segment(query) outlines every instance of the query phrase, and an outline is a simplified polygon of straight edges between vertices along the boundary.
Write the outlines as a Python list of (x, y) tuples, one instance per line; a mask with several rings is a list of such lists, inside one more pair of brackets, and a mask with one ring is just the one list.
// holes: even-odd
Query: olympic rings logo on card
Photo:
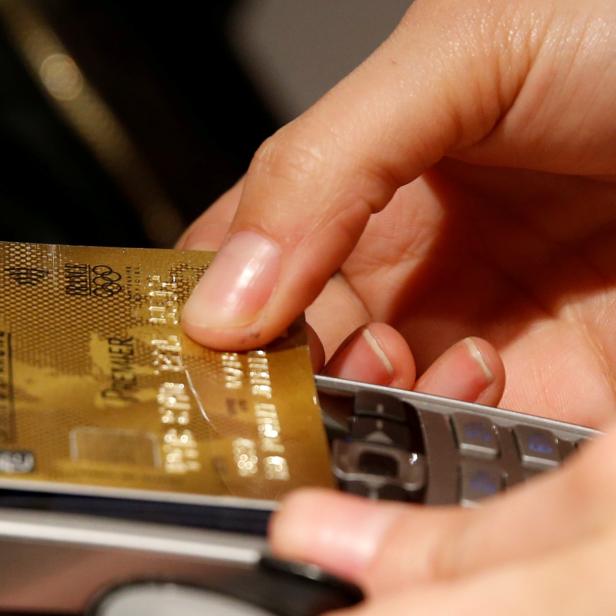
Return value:
[(101, 298), (108, 298), (116, 295), (123, 291), (123, 286), (119, 283), (122, 279), (122, 275), (107, 265), (101, 264), (92, 266), (85, 264), (68, 263), (64, 265), (65, 287), (65, 291), (68, 295), (75, 296), (93, 296)]
[(107, 265), (96, 265), (90, 269), (91, 279), (91, 294), (98, 297), (110, 297), (119, 293), (123, 290), (119, 282), (123, 278), (120, 274)]

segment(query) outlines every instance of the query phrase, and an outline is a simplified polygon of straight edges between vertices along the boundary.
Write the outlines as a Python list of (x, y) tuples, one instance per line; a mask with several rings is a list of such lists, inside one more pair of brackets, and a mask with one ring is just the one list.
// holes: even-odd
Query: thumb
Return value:
[(258, 150), (247, 173), (239, 207), (221, 250), (185, 307), (182, 321), (188, 334), (208, 346), (246, 348), (266, 342), (280, 333), (316, 297), (329, 277), (341, 266), (360, 236), (371, 214), (383, 209), (397, 188), (412, 180), (450, 151), (477, 142), (491, 130), (516, 94), (528, 62), (509, 61), (506, 71), (499, 70), (504, 38), (511, 28), (504, 24), (498, 2), (445, 0), (419, 2), (412, 6), (394, 33), (372, 56), (305, 113), (270, 137)]

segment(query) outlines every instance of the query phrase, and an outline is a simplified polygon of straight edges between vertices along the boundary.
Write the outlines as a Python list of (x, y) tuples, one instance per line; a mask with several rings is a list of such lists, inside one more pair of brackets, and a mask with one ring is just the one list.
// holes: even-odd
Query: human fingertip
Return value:
[(273, 516), (269, 531), (272, 549), (278, 556), (317, 564), (331, 572), (356, 581), (361, 580), (363, 572), (369, 567), (385, 536), (402, 512), (400, 506), (374, 503), (365, 499), (323, 490), (309, 489), (293, 493), (282, 502), (280, 510)]
[(466, 348), (469, 355), (472, 360), (483, 374), (486, 385), (488, 385), (494, 381), (494, 373), (489, 364), (476, 338), (472, 337), (467, 337), (462, 341)]
[(503, 393), (505, 382), (505, 372), (502, 360), (497, 350), (487, 341), (478, 337), (473, 336), (465, 338), (462, 342), (466, 347), (469, 356), (476, 366), (479, 372), (483, 373), (484, 381), (484, 387), (479, 392), (475, 398), (474, 402), (483, 404), (492, 405), (498, 404)]
[(213, 252), (218, 250), (220, 246), (219, 242), (213, 239), (206, 237), (198, 238), (194, 239), (188, 236), (184, 241), (181, 249), (185, 250), (204, 251)]
[(327, 554), (315, 554), (313, 547), (317, 537), (320, 533), (316, 516), (320, 515), (323, 507), (328, 501), (328, 493), (321, 489), (305, 488), (290, 493), (283, 498), (278, 509), (270, 518), (268, 528), (268, 538), (273, 553), (277, 556), (286, 559), (317, 563), (321, 562), (320, 557)]
[(208, 330), (216, 330), (246, 327), (257, 320), (270, 297), (278, 279), (281, 257), (281, 249), (273, 240), (253, 231), (246, 230), (235, 233), (223, 246), (193, 291), (183, 310), (182, 321), (185, 327), (199, 338)]
[(475, 337), (468, 337), (458, 342), (444, 352), (426, 371), (419, 379), (415, 390), (431, 394), (443, 396), (465, 401), (493, 405), (498, 403), (502, 394), (504, 386), (504, 368), (499, 355), (495, 348), (485, 340)]
[(384, 323), (371, 323), (355, 331), (346, 339), (327, 365), (325, 371), (328, 375), (346, 379), (382, 385), (404, 388), (412, 386), (415, 376), (415, 363), (409, 347), (403, 337), (392, 327)]

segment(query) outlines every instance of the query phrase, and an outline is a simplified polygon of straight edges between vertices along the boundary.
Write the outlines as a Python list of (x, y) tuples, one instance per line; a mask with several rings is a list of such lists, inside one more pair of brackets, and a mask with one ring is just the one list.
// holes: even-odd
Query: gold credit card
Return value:
[(43, 482), (60, 487), (70, 484), (212, 496), (228, 496), (275, 500), (298, 486), (332, 486), (332, 479), (327, 444), (318, 406), (303, 323), (294, 323), (285, 336), (265, 348), (243, 353), (213, 351), (196, 344), (182, 332), (179, 322), (182, 306), (213, 257), (213, 253), (149, 249), (96, 248), (0, 242), (0, 485), (9, 486)]

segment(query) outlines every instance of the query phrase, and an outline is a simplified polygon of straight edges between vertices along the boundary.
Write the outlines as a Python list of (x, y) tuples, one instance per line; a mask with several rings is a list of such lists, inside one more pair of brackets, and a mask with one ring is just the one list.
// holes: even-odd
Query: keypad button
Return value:
[(453, 415), (452, 420), (459, 449), (465, 455), (493, 458), (497, 457), (499, 453), (499, 444), (495, 426), (488, 419), (468, 414), (457, 413)]
[(355, 495), (373, 499), (374, 500), (378, 500), (378, 488), (375, 486), (363, 481), (340, 481), (339, 484), (340, 489), (344, 492)]
[(359, 416), (363, 416), (379, 418), (400, 422), (407, 422), (407, 408), (405, 403), (396, 397), (389, 395), (368, 391), (360, 391), (355, 394), (354, 413)]
[(333, 468), (335, 476), (343, 482), (360, 481), (373, 486), (379, 487), (385, 484), (397, 485), (409, 491), (419, 491), (425, 486), (426, 476), (425, 458), (421, 455), (383, 444), (338, 439), (333, 442), (332, 448)]
[(420, 492), (410, 492), (399, 486), (390, 484), (385, 484), (378, 490), (379, 500), (402, 501), (407, 501), (414, 500), (419, 493)]
[(472, 463), (462, 463), (461, 468), (461, 489), (460, 500), (462, 505), (469, 506), (474, 506), (483, 499), (494, 495), (501, 491), (504, 485), (504, 475), (500, 468), (487, 465), (480, 465)]
[(369, 498), (375, 500), (385, 500), (405, 502), (415, 499), (415, 495), (400, 486), (389, 484), (384, 484), (380, 486), (376, 486), (362, 481), (344, 481), (340, 483), (340, 488), (345, 492)]
[(530, 468), (553, 468), (559, 465), (561, 458), (557, 439), (550, 431), (526, 426), (515, 426), (514, 432), (518, 445), (523, 466)]
[(387, 477), (397, 477), (399, 474), (399, 464), (397, 460), (390, 455), (372, 451), (365, 451), (358, 456), (358, 471), (362, 473)]
[(386, 420), (369, 417), (353, 417), (349, 419), (350, 427), (350, 433), (353, 439), (390, 445), (405, 449), (409, 449), (411, 445), (410, 431), (406, 426), (398, 423)]

